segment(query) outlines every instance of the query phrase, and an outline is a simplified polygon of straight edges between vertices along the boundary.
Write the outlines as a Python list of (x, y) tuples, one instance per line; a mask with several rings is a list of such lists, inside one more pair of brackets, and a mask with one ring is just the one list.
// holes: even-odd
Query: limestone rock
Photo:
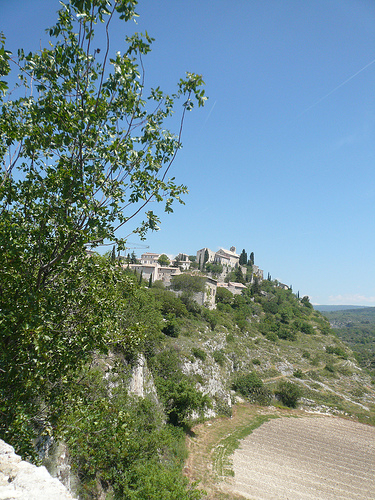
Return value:
[(38, 467), (22, 460), (19, 456), (15, 454), (13, 447), (0, 440), (0, 500), (72, 500), (73, 498), (63, 485), (56, 478), (52, 478), (45, 467)]

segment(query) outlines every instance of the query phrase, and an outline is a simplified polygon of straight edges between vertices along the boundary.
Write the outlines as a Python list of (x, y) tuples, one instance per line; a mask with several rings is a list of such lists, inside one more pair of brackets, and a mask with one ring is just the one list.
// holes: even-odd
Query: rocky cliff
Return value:
[(45, 467), (37, 467), (27, 462), (21, 460), (19, 456), (15, 454), (13, 447), (0, 440), (0, 499), (7, 500), (49, 500), (53, 499), (60, 500), (72, 500), (73, 498), (64, 486), (56, 478), (52, 478)]

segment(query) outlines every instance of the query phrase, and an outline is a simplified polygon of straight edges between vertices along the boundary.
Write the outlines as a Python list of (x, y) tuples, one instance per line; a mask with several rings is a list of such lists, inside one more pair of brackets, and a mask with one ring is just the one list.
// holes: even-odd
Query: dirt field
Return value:
[(232, 456), (234, 477), (226, 487), (225, 491), (253, 500), (274, 500), (278, 499), (299, 500), (375, 500), (375, 428), (343, 419), (331, 417), (310, 417), (295, 418), (280, 418), (266, 422), (245, 438)]

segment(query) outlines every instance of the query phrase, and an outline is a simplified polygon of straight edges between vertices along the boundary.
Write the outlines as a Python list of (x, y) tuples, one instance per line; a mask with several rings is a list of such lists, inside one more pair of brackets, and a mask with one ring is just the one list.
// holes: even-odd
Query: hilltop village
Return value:
[(232, 246), (229, 250), (222, 248), (215, 252), (206, 247), (197, 251), (196, 255), (188, 255), (180, 252), (172, 261), (164, 254), (146, 252), (141, 255), (140, 259), (136, 259), (134, 253), (125, 257), (120, 257), (121, 265), (133, 270), (151, 283), (162, 282), (166, 288), (170, 288), (172, 278), (183, 273), (204, 276), (206, 281), (204, 291), (195, 294), (194, 298), (198, 303), (211, 309), (215, 309), (215, 298), (218, 287), (224, 287), (234, 294), (241, 294), (244, 289), (256, 281), (261, 282), (263, 278), (263, 270), (254, 264), (254, 253), (250, 254), (249, 261), (244, 249), (241, 254), (236, 253), (236, 247)]

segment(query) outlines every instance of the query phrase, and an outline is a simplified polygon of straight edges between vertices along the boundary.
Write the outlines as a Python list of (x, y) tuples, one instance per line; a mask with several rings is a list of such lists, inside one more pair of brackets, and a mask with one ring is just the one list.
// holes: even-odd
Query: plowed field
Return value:
[(298, 500), (375, 500), (375, 428), (347, 420), (331, 417), (315, 417), (287, 418), (283, 417), (264, 423), (241, 442), (240, 447), (232, 454), (234, 477), (228, 489), (233, 493), (252, 500), (275, 500), (279, 499)]

